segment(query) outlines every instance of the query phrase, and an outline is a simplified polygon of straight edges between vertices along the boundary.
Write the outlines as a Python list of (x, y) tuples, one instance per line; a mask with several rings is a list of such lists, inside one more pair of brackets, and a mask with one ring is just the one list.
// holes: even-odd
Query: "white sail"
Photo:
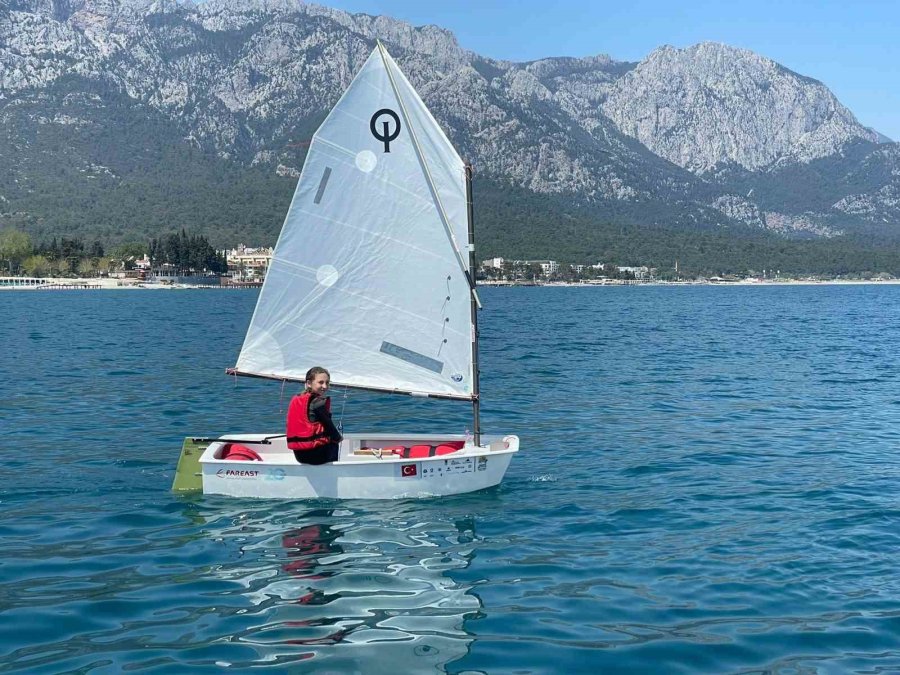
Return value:
[(317, 365), (330, 369), (333, 384), (392, 391), (463, 398), (473, 397), (473, 331), (470, 301), (473, 293), (468, 277), (468, 234), (465, 166), (427, 108), (387, 52), (379, 45), (315, 134), (235, 369), (239, 373), (281, 379), (302, 380), (308, 368)]

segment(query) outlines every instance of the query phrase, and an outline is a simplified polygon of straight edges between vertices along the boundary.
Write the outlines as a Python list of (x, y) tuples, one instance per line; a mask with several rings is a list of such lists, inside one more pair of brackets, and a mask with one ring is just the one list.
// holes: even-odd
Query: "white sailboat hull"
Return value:
[(341, 445), (338, 462), (320, 465), (299, 464), (288, 447), (284, 436), (228, 435), (226, 440), (239, 443), (255, 451), (263, 461), (220, 459), (225, 441), (213, 441), (200, 457), (203, 493), (243, 497), (286, 499), (332, 498), (337, 499), (397, 499), (462, 494), (496, 486), (501, 482), (512, 458), (519, 448), (519, 439), (515, 436), (482, 436), (481, 445), (475, 446), (470, 439), (462, 449), (447, 455), (404, 459), (379, 450), (393, 446), (436, 445), (443, 442), (467, 440), (461, 435), (428, 435), (354, 434), (346, 436)]

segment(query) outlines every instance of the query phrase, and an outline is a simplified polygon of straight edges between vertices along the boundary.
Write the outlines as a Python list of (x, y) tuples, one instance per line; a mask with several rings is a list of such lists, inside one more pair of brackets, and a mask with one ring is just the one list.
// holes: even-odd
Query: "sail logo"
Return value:
[[(370, 129), (373, 136), (384, 144), (384, 153), (390, 153), (390, 142), (396, 139), (400, 132), (401, 126), (399, 117), (395, 111), (387, 108), (383, 108), (374, 113), (370, 121)], [(393, 118), (394, 126), (393, 132), (390, 131), (390, 125), (387, 119), (382, 119), (382, 130), (380, 134), (377, 124), (380, 118)]]
[(218, 477), (229, 479), (242, 478), (255, 478), (259, 476), (260, 472), (257, 470), (245, 470), (223, 469), (219, 469), (216, 473), (217, 478)]

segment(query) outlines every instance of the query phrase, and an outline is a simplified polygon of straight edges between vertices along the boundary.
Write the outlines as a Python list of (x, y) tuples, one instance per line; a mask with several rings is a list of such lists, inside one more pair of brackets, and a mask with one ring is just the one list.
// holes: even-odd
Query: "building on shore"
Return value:
[(49, 280), (45, 278), (33, 277), (0, 277), (0, 287), (9, 288), (24, 288), (41, 286), (49, 283)]
[(182, 270), (169, 263), (164, 263), (153, 268), (151, 272), (146, 278), (147, 283), (160, 284), (202, 286), (216, 286), (220, 284), (220, 279), (219, 275), (211, 272), (196, 272), (192, 270)]
[(481, 261), (481, 269), (490, 276), (508, 275), (519, 276), (531, 274), (533, 276), (539, 274), (545, 277), (549, 277), (559, 271), (559, 262), (552, 260), (508, 260), (501, 257), (497, 257)]
[(271, 262), (273, 251), (272, 247), (265, 247), (253, 248), (240, 244), (237, 248), (224, 251), (228, 267), (228, 275), (234, 282), (261, 282), (265, 277)]
[(633, 274), (635, 279), (640, 280), (649, 279), (651, 276), (651, 271), (649, 267), (645, 266), (617, 266), (618, 272), (625, 274)]

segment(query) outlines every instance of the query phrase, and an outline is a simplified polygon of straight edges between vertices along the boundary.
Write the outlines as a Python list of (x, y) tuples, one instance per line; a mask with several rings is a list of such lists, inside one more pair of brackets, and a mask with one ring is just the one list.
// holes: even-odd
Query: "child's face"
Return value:
[(324, 395), (328, 390), (330, 379), (328, 375), (323, 373), (319, 373), (314, 377), (312, 381), (307, 384), (311, 392), (317, 395)]

